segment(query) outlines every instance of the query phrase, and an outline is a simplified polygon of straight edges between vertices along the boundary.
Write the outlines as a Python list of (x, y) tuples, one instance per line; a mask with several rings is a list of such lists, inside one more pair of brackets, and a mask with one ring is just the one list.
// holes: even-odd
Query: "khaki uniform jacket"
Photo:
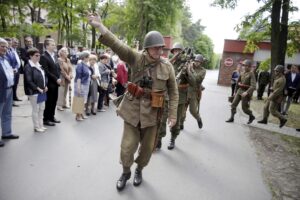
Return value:
[[(146, 51), (142, 52), (138, 52), (132, 49), (123, 43), (118, 39), (109, 31), (105, 34), (100, 36), (99, 41), (105, 45), (110, 47), (120, 58), (122, 60), (129, 64), (129, 67), (133, 76), (136, 74), (143, 74), (143, 71), (145, 71), (146, 66), (152, 65), (148, 71), (148, 72), (151, 77), (153, 82), (152, 85), (152, 92), (167, 92), (169, 96), (169, 117), (175, 119), (176, 119), (177, 115), (178, 95), (178, 91), (176, 83), (174, 70), (172, 64), (167, 61), (162, 59), (158, 62), (154, 60), (148, 55)], [(158, 111), (160, 109), (151, 107), (151, 99), (149, 95), (145, 95), (140, 98), (133, 97), (130, 93), (125, 93), (125, 95), (117, 110), (118, 115), (122, 118), (128, 123), (136, 127), (140, 124), (141, 128), (144, 128), (152, 126), (157, 125)], [(137, 82), (136, 81), (134, 77), (132, 82)], [(149, 94), (151, 90), (150, 88), (149, 91), (145, 91)], [(147, 90), (146, 88), (143, 89)]]
[[(256, 80), (255, 75), (254, 73), (250, 71), (251, 72), (244, 72), (239, 76), (236, 87), (236, 94), (241, 95), (243, 92), (247, 92), (249, 97), (251, 97), (252, 96), (254, 91), (256, 88)], [(239, 86), (239, 83), (249, 86), (248, 90)]]
[(188, 98), (196, 97), (196, 95), (194, 95), (199, 93), (201, 89), (201, 85), (205, 77), (206, 73), (206, 69), (201, 66), (199, 67), (195, 67), (193, 62), (191, 65), (193, 66), (193, 70), (192, 68), (191, 73), (188, 73), (188, 79), (189, 85), (188, 94)]
[(282, 75), (275, 77), (275, 78), (272, 89), (273, 89), (273, 91), (268, 98), (269, 100), (279, 103), (283, 100), (284, 90), (286, 82), (285, 76), (283, 75)]

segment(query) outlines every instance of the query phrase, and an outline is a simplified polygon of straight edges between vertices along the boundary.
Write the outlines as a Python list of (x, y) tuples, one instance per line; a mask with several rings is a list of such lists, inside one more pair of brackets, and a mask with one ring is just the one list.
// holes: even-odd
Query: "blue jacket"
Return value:
[(11, 49), (8, 49), (6, 55), (7, 58), (9, 63), (12, 67), (13, 69), (17, 68), (18, 64), (17, 60), (15, 56), (14, 51), (13, 53)]
[(81, 84), (85, 85), (89, 84), (89, 81), (90, 71), (88, 66), (82, 62), (78, 64), (76, 68), (76, 72), (75, 81), (74, 79), (75, 83), (76, 83), (78, 79), (81, 79)]
[(0, 64), (0, 103), (2, 103), (6, 100), (7, 88), (7, 79), (5, 73), (5, 72), (1, 63)]

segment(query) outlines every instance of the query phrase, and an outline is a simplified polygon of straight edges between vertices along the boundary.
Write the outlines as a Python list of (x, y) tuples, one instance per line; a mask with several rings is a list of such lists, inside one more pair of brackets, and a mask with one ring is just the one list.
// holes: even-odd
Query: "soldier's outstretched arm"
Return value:
[(99, 40), (101, 43), (111, 48), (120, 58), (120, 59), (124, 61), (130, 65), (134, 64), (136, 60), (139, 56), (138, 57), (139, 53), (133, 50), (128, 46), (121, 41), (112, 33), (105, 27), (99, 15), (94, 13), (89, 13), (88, 16), (88, 23), (95, 28), (100, 31), (101, 36), (100, 34)]

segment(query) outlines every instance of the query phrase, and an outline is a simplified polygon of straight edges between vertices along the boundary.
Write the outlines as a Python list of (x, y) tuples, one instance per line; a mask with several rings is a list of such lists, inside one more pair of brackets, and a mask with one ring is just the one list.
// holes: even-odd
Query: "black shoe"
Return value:
[(5, 143), (4, 142), (0, 140), (0, 147), (6, 146), (5, 145)]
[(252, 114), (251, 116), (250, 114), (249, 119), (247, 123), (247, 124), (251, 124), (254, 120), (255, 118)]
[(117, 182), (116, 186), (118, 191), (121, 191), (125, 188), (127, 180), (130, 179), (131, 175), (131, 172), (127, 173), (122, 173), (122, 174), (121, 176)]
[(184, 129), (184, 125), (180, 125), (180, 130), (183, 130)]
[(97, 113), (93, 111), (91, 113), (94, 115), (98, 114)]
[(48, 120), (46, 122), (45, 120), (43, 124), (47, 126), (55, 126), (55, 123)]
[(296, 131), (300, 132), (300, 129), (296, 129)]
[(269, 122), (265, 119), (263, 119), (259, 121), (256, 122), (262, 124), (267, 124)]
[(142, 171), (138, 169), (136, 169), (135, 172), (133, 184), (135, 186), (139, 186), (142, 182)]
[(203, 126), (203, 124), (201, 119), (201, 117), (199, 121), (197, 121), (199, 129), (200, 127), (200, 130)]
[(161, 149), (162, 143), (160, 138), (157, 142), (156, 146), (156, 150), (157, 150)]
[(224, 122), (226, 122), (230, 123), (234, 122), (234, 118), (232, 117), (229, 118), (229, 119)]
[(86, 115), (89, 116), (90, 116), (90, 113), (87, 112)]
[(171, 150), (175, 148), (175, 139), (171, 139), (169, 144), (168, 149)]
[(286, 124), (287, 120), (288, 119), (281, 119), (280, 122), (279, 128), (281, 128)]
[(56, 119), (55, 117), (53, 120), (50, 120), (51, 122), (56, 123), (61, 123), (61, 121)]
[(14, 135), (13, 134), (6, 136), (2, 136), (2, 139), (17, 139), (20, 137), (18, 135)]
[(13, 104), (13, 107), (19, 107), (19, 105), (15, 104)]

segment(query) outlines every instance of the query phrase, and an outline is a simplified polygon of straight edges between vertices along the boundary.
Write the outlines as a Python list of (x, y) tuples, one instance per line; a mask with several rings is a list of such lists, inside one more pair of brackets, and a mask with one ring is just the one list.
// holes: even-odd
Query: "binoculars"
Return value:
[(143, 88), (150, 88), (151, 90), (153, 82), (152, 78), (147, 76), (143, 76), (143, 77), (139, 82), (139, 86)]

